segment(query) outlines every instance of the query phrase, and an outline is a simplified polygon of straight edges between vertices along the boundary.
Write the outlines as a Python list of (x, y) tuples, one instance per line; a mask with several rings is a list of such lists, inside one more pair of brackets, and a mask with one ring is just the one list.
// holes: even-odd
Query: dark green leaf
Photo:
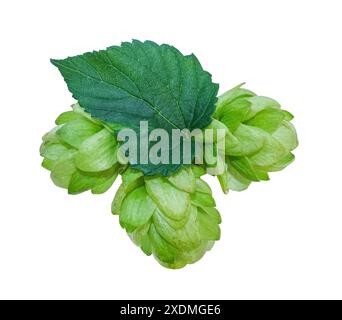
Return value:
[[(175, 128), (192, 130), (196, 128), (202, 128), (210, 124), (212, 115), (214, 111), (218, 85), (211, 82), (211, 75), (203, 70), (195, 55), (184, 56), (172, 46), (166, 45), (159, 45), (150, 41), (142, 42), (135, 40), (131, 43), (124, 43), (120, 46), (115, 46), (102, 51), (89, 53), (61, 60), (52, 60), (53, 64), (58, 67), (75, 99), (79, 101), (82, 107), (94, 117), (110, 123), (115, 123), (137, 129), (141, 120), (149, 121), (149, 129), (164, 128), (169, 132)], [(158, 173), (169, 174), (164, 165), (151, 168), (152, 164), (146, 165), (146, 171)], [(170, 170), (177, 170), (178, 166), (170, 166)]]

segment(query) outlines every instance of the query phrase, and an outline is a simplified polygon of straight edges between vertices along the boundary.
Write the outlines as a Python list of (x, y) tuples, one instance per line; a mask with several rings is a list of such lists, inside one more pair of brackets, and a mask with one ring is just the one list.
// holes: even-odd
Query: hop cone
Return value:
[(51, 178), (57, 186), (68, 189), (69, 194), (77, 194), (91, 189), (94, 194), (103, 193), (109, 189), (115, 180), (120, 170), (120, 166), (117, 161), (116, 155), (117, 143), (113, 133), (111, 127), (91, 118), (78, 104), (73, 106), (73, 111), (69, 111), (62, 114), (57, 118), (56, 122), (57, 126), (43, 137), (43, 142), (40, 149), (40, 153), (44, 158), (42, 166), (51, 172)]
[(119, 215), (121, 227), (125, 228), (132, 241), (141, 248), (144, 253), (148, 255), (153, 254), (159, 263), (166, 267), (176, 269), (197, 261), (213, 246), (214, 242), (220, 238), (220, 230), (219, 225), (221, 221), (220, 215), (215, 208), (215, 202), (211, 194), (211, 189), (199, 176), (204, 173), (199, 167), (194, 166), (190, 168), (184, 168), (171, 177), (146, 177), (140, 172), (128, 168), (122, 175), (123, 181), (115, 196), (112, 207), (112, 212)]
[(294, 160), (294, 155), (290, 152), (297, 147), (298, 143), (295, 129), (290, 122), (294, 117), (288, 112), (281, 109), (279, 103), (272, 99), (262, 96), (258, 96), (249, 90), (243, 89), (241, 85), (232, 89), (220, 96), (217, 103), (217, 107), (211, 127), (218, 128), (224, 128), (226, 132), (225, 146), (224, 173), (218, 176), (222, 188), (225, 193), (230, 189), (238, 191), (242, 191), (248, 187), (252, 181), (269, 180), (269, 172), (279, 171), (283, 169)]

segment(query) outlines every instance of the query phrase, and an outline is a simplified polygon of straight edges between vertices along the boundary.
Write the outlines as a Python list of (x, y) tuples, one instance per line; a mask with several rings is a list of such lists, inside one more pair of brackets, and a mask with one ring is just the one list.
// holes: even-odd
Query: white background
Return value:
[[(342, 210), (341, 201), (342, 41), (342, 1), (273, 1), (198, 1), (84, 1), (0, 1), (1, 48), (0, 53), (1, 109), (0, 238), (0, 298), (63, 299), (215, 299), (261, 299), (342, 298)], [(296, 116), (294, 121), (300, 140), (295, 163), (282, 172), (273, 174), (270, 182), (254, 183), (246, 192), (223, 195), (214, 179), (210, 179), (222, 218), (222, 238), (200, 262), (177, 271), (162, 268), (152, 257), (146, 256), (132, 244), (118, 223), (118, 218), (110, 214), (110, 204), (119, 182), (105, 195), (93, 196), (88, 193), (70, 197), (65, 191), (54, 186), (47, 171), (40, 167), (39, 147), (42, 135), (53, 127), (56, 116), (67, 109), (73, 101), (60, 74), (49, 62), (49, 57), (62, 58), (128, 41), (133, 38), (172, 44), (185, 53), (195, 53), (206, 70), (212, 73), (214, 81), (219, 83), (222, 92), (246, 80), (247, 87), (260, 94), (273, 97)]]

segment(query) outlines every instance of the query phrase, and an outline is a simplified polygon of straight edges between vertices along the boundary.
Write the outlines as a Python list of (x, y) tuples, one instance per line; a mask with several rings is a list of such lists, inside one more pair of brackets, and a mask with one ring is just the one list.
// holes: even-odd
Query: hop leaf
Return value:
[(166, 267), (176, 269), (197, 261), (209, 250), (220, 237), (220, 230), (219, 225), (221, 221), (220, 215), (215, 208), (215, 202), (212, 196), (210, 188), (200, 177), (200, 170), (191, 168), (183, 168), (176, 174), (168, 178), (162, 177), (147, 177), (133, 169), (128, 169), (122, 174), (123, 181), (116, 194), (112, 206), (112, 212), (119, 215), (121, 227), (125, 228), (132, 241), (141, 248), (144, 253), (148, 255), (153, 254), (159, 263)]
[(294, 118), (289, 112), (281, 109), (279, 103), (272, 99), (265, 97), (256, 95), (251, 91), (244, 89), (240, 85), (230, 90), (219, 97), (214, 118), (226, 127), (225, 156), (225, 166), (223, 174), (217, 175), (223, 191), (227, 193), (229, 189), (241, 191), (247, 188), (252, 181), (269, 180), (268, 172), (278, 171), (282, 170), (294, 160), (294, 156), (291, 151), (297, 147), (298, 143), (295, 127), (289, 122)]
[(114, 182), (121, 168), (116, 158), (117, 143), (113, 133), (108, 126), (98, 121), (93, 119), (77, 104), (73, 106), (73, 111), (69, 111), (62, 114), (56, 119), (57, 126), (43, 137), (43, 142), (40, 149), (41, 154), (44, 158), (42, 166), (51, 172), (51, 178), (57, 186), (68, 189), (69, 194), (77, 194), (85, 191), (90, 190), (95, 194), (106, 192)]
[[(204, 127), (210, 124), (215, 107), (218, 85), (212, 82), (211, 75), (203, 69), (197, 58), (193, 55), (184, 55), (174, 47), (165, 44), (159, 45), (151, 41), (140, 42), (134, 39), (131, 43), (125, 42), (118, 46), (113, 46), (97, 52), (91, 52), (61, 60), (51, 60), (61, 73), (74, 97), (93, 117), (106, 122), (113, 122), (134, 129), (138, 135), (141, 121), (148, 121), (150, 133), (153, 129), (163, 128), (171, 135), (173, 129), (187, 129), (191, 130)], [(168, 176), (177, 171), (182, 166), (175, 164), (157, 164), (140, 162), (138, 158), (138, 163), (134, 166), (148, 175), (162, 174)], [(182, 152), (180, 163), (186, 163)], [(151, 141), (149, 147), (154, 146)], [(168, 151), (172, 153), (172, 147)]]

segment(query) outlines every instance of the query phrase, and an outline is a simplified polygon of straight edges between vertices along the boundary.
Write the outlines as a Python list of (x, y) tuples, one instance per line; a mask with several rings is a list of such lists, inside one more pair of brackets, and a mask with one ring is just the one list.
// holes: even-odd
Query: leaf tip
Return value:
[(50, 59), (50, 63), (57, 67), (58, 67), (59, 60), (55, 59)]

